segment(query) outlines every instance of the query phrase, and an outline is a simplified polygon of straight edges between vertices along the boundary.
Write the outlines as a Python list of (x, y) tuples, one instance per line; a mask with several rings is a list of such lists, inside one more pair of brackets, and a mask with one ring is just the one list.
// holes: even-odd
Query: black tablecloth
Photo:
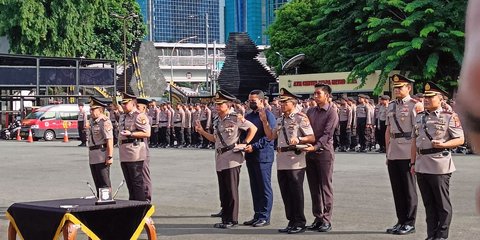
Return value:
[(149, 217), (153, 214), (154, 208), (150, 203), (137, 201), (117, 200), (115, 204), (105, 205), (95, 205), (96, 199), (63, 199), (57, 200), (17, 203), (10, 206), (7, 211), (7, 216), (14, 225), (18, 233), (22, 236), (24, 240), (54, 239), (59, 235), (64, 222), (68, 220), (81, 226), (84, 232), (93, 239), (111, 239), (115, 240), (130, 239), (138, 236), (143, 228), (145, 218)]

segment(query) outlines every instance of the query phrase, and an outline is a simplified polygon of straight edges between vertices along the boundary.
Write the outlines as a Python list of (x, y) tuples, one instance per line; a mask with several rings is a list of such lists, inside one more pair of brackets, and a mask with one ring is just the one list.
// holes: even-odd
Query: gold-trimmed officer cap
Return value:
[(287, 90), (288, 89), (282, 88), (281, 88), (279, 92), (279, 101), (282, 102), (290, 100), (296, 100), (301, 97), (300, 96), (292, 93)]
[(141, 98), (137, 98), (137, 104), (143, 104), (147, 106), (148, 106), (151, 101), (149, 99)]
[(427, 82), (424, 87), (424, 96), (427, 97), (431, 97), (436, 95), (441, 94), (445, 96), (448, 96), (448, 94), (444, 89), (432, 82)]
[(93, 109), (101, 107), (106, 108), (108, 105), (102, 102), (98, 99), (94, 97), (90, 97), (90, 99), (89, 103), (90, 109)]
[(124, 104), (125, 104), (131, 101), (132, 100), (138, 99), (136, 97), (136, 96), (123, 92), (120, 94), (122, 95), (122, 99), (121, 103)]
[(399, 87), (403, 87), (404, 86), (415, 82), (415, 80), (411, 79), (408, 78), (402, 75), (398, 74), (395, 74), (391, 76), (390, 79), (393, 83), (393, 87), (395, 88)]
[(218, 90), (215, 95), (214, 100), (214, 101), (216, 104), (220, 104), (230, 102), (235, 100), (236, 98), (236, 97), (224, 90)]

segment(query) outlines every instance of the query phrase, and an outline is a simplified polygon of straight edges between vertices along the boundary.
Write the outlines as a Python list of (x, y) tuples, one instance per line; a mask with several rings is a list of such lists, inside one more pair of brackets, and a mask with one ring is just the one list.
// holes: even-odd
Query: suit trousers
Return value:
[(145, 198), (150, 202), (151, 202), (152, 196), (152, 184), (150, 175), (150, 171), (149, 167), (150, 163), (150, 159), (148, 157), (148, 159), (144, 161), (144, 162), (142, 170), (142, 174), (145, 192)]
[(347, 131), (347, 121), (341, 121), (340, 123), (339, 121), (340, 129), (340, 146), (344, 148), (345, 149), (349, 148), (351, 144), (351, 133), (348, 129)]
[[(208, 146), (210, 141), (204, 137), (202, 136), (201, 135), (202, 141), (202, 147), (206, 147)], [(202, 127), (206, 132), (211, 132), (209, 131), (211, 130), (206, 128), (207, 122), (207, 120), (204, 120), (200, 122)]]
[(304, 212), (304, 197), (303, 186), (305, 173), (305, 169), (297, 169), (293, 170), (277, 170), (277, 176), (283, 201), (285, 206), (285, 210), (286, 216), (289, 221), (288, 226), (293, 227), (304, 227), (306, 223), (306, 218)]
[(151, 127), (151, 135), (149, 139), (149, 145), (157, 145), (158, 143), (158, 134), (159, 136), (158, 128), (156, 127)]
[(315, 222), (320, 222), (331, 223), (332, 218), (333, 204), (334, 199), (333, 194), (333, 163), (334, 163), (332, 154), (328, 151), (323, 151), (321, 152), (307, 153), (306, 158), (306, 173), (312, 201), (312, 212), (315, 218)]
[(250, 185), (252, 196), (254, 211), (253, 219), (264, 220), (269, 221), (273, 203), (273, 193), (271, 185), (271, 174), (273, 162), (260, 162), (253, 160), (247, 160), (246, 163), (250, 180)]
[(361, 150), (364, 150), (366, 147), (367, 142), (366, 129), (366, 118), (357, 118), (357, 133)]
[(388, 160), (388, 171), (390, 179), (394, 200), (398, 222), (398, 223), (403, 224), (407, 224), (413, 226), (415, 225), (418, 201), (418, 198), (416, 188), (416, 177), (410, 173), (410, 166), (409, 168), (410, 159), (404, 159), (402, 160)]
[(87, 141), (87, 137), (85, 129), (85, 122), (83, 121), (78, 121), (78, 128), (77, 126), (79, 136), (81, 143), (86, 143)]
[(379, 143), (380, 148), (385, 150), (386, 145), (385, 140), (386, 125), (386, 121), (379, 121), (379, 125), (381, 125), (375, 129), (377, 129), (377, 135), (376, 137), (378, 145)]
[(449, 229), (452, 218), (452, 207), (449, 195), (449, 188), (451, 173), (447, 174), (428, 174), (416, 173), (419, 189), (421, 193), (426, 212), (427, 233), (428, 237), (437, 238), (442, 238), (447, 239), (449, 235)]
[(159, 137), (160, 141), (161, 144), (168, 145), (170, 144), (170, 128), (166, 127), (160, 127)]
[(96, 188), (97, 196), (99, 196), (99, 192), (98, 189), (101, 188), (111, 188), (110, 173), (110, 167), (109, 165), (105, 165), (105, 163), (100, 163), (96, 164), (90, 164), (90, 168), (93, 180)]
[(176, 136), (177, 146), (182, 146), (184, 143), (184, 135), (183, 128), (181, 127), (174, 127), (175, 135)]
[(217, 176), (219, 185), (221, 205), (222, 209), (222, 222), (233, 222), (238, 223), (239, 199), (239, 195), (238, 191), (240, 171), (241, 166), (240, 166), (220, 171), (217, 171)]
[(192, 136), (191, 132), (191, 128), (184, 128), (184, 139), (185, 145), (190, 145), (192, 144), (192, 140), (191, 136)]
[(145, 186), (144, 186), (142, 170), (143, 169), (144, 161), (138, 161), (134, 162), (121, 162), (121, 166), (122, 170), (127, 186), (129, 193), (129, 200), (133, 200), (144, 201), (146, 200), (145, 193)]

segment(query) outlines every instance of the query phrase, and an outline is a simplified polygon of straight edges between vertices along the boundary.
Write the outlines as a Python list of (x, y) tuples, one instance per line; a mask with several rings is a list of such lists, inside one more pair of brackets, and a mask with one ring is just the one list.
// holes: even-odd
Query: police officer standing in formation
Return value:
[(307, 115), (313, 129), (315, 138), (315, 142), (313, 146), (305, 148), (304, 151), (308, 151), (306, 158), (306, 173), (312, 200), (312, 210), (315, 220), (307, 229), (314, 231), (325, 232), (329, 232), (332, 228), (333, 192), (333, 166), (334, 160), (333, 137), (334, 131), (339, 121), (337, 112), (328, 100), (332, 92), (331, 86), (324, 84), (315, 84), (314, 96), (317, 106), (308, 110)]
[(113, 127), (111, 121), (104, 113), (105, 109), (108, 106), (95, 98), (91, 98), (90, 103), (90, 132), (88, 140), (89, 150), (89, 160), (90, 168), (97, 192), (97, 197), (99, 194), (98, 188), (111, 188), (110, 173), (110, 166), (113, 162)]
[[(209, 132), (210, 132), (212, 119), (212, 113), (210, 109), (204, 104), (201, 105), (200, 117), (199, 119), (203, 129), (204, 129)], [(205, 148), (204, 149), (208, 148), (209, 143), (208, 139), (204, 138), (206, 137), (202, 135), (203, 139), (202, 140), (202, 144), (201, 148)]]
[(252, 219), (244, 222), (244, 225), (249, 225), (255, 227), (262, 227), (270, 224), (270, 218), (273, 202), (273, 192), (271, 186), (271, 174), (274, 157), (273, 141), (269, 141), (265, 133), (263, 125), (258, 112), (265, 112), (267, 119), (271, 127), (275, 125), (275, 118), (273, 114), (270, 110), (266, 109), (264, 104), (265, 98), (263, 91), (259, 90), (252, 90), (248, 96), (249, 106), (252, 111), (245, 116), (245, 119), (253, 123), (258, 129), (254, 137), (247, 146), (245, 150), (245, 158), (250, 180), (250, 186), (252, 195), (254, 214)]
[(296, 147), (297, 144), (307, 144), (314, 143), (315, 139), (313, 133), (310, 123), (306, 115), (295, 111), (295, 106), (299, 97), (282, 88), (280, 91), (280, 100), (283, 116), (279, 118), (274, 126), (270, 125), (265, 111), (260, 110), (260, 116), (266, 134), (270, 140), (278, 138), (277, 159), (277, 175), (282, 197), (285, 207), (285, 211), (288, 222), (287, 228), (279, 229), (279, 232), (292, 234), (305, 232), (306, 218), (304, 212), (304, 197), (303, 186), (306, 164), (305, 153)]
[(159, 127), (158, 122), (159, 124), (159, 119), (160, 111), (156, 104), (156, 100), (151, 100), (148, 105), (148, 110), (147, 114), (149, 118), (151, 121), (151, 135), (149, 143), (149, 147), (157, 147), (159, 144)]
[(243, 155), (240, 151), (234, 152), (233, 149), (235, 148), (240, 136), (239, 129), (248, 131), (247, 135), (244, 141), (246, 145), (252, 140), (257, 130), (257, 129), (250, 121), (238, 117), (237, 114), (230, 112), (230, 104), (236, 98), (224, 90), (219, 90), (216, 94), (214, 99), (219, 116), (214, 123), (214, 132), (212, 135), (204, 130), (200, 121), (195, 122), (195, 127), (197, 132), (210, 141), (215, 142), (215, 163), (219, 185), (222, 211), (222, 222), (214, 225), (215, 228), (232, 228), (238, 224), (239, 199), (238, 190), (240, 171), (241, 166), (244, 161)]
[(352, 110), (352, 118), (351, 133), (350, 150), (348, 151), (353, 152), (354, 152), (356, 147), (358, 143), (357, 136), (357, 108), (355, 99), (352, 97), (348, 97), (348, 104)]
[[(147, 157), (144, 162), (142, 170), (143, 182), (144, 183), (145, 197), (147, 201), (151, 202), (152, 196), (152, 186), (150, 174), (150, 148), (147, 144), (146, 146), (147, 150)], [(137, 101), (137, 107), (140, 113), (147, 114), (148, 114), (148, 108), (150, 101), (146, 99), (142, 98), (138, 98)], [(151, 120), (150, 116), (147, 115), (149, 119), (150, 122)]]
[(81, 144), (77, 146), (81, 146), (80, 147), (86, 146), (87, 139), (86, 132), (87, 123), (88, 119), (87, 118), (87, 114), (85, 110), (84, 109), (84, 103), (78, 103), (79, 110), (77, 122), (77, 127), (79, 136), (81, 143)]
[(185, 125), (185, 113), (183, 110), (182, 104), (181, 103), (177, 103), (176, 110), (174, 116), (173, 124), (174, 128), (176, 141), (177, 143), (176, 148), (183, 148), (184, 140), (184, 134), (183, 130)]
[(450, 225), (452, 218), (452, 207), (449, 194), (450, 179), (452, 174), (455, 170), (450, 149), (457, 147), (464, 143), (464, 134), (458, 117), (456, 113), (443, 110), (441, 104), (443, 96), (448, 94), (434, 83), (430, 82), (425, 85), (425, 100), (424, 102), (425, 110), (417, 115), (414, 129), (412, 147), (411, 171), (416, 173), (419, 188), (421, 193), (426, 212), (427, 234), (427, 240), (442, 240), (448, 238)]
[(136, 97), (122, 92), (122, 104), (124, 112), (120, 120), (120, 125), (119, 129), (120, 133), (119, 140), (119, 153), (122, 170), (129, 192), (129, 200), (135, 200), (144, 201), (146, 200), (144, 184), (142, 170), (143, 172), (143, 166), (148, 157), (146, 140), (150, 135), (150, 125), (147, 117), (145, 113), (140, 113), (137, 108)]
[(371, 119), (367, 101), (368, 101), (367, 96), (363, 94), (359, 94), (358, 97), (359, 104), (356, 108), (357, 126), (357, 131), (360, 147), (359, 152), (366, 152), (367, 138), (366, 132), (367, 126), (371, 124)]
[(167, 107), (166, 103), (162, 103), (161, 108), (161, 110), (159, 116), (159, 123), (158, 121), (159, 127), (159, 144), (161, 144), (157, 147), (161, 147), (166, 148), (170, 143), (170, 130), (169, 126), (170, 124), (169, 119), (170, 121), (170, 114), (171, 114)]
[(340, 144), (339, 151), (342, 152), (346, 152), (350, 146), (351, 138), (351, 129), (353, 117), (352, 110), (348, 104), (347, 103), (348, 98), (345, 96), (341, 96), (343, 97), (339, 100), (341, 101), (341, 105), (339, 108), (339, 115), (340, 137)]
[(415, 110), (417, 102), (410, 96), (413, 80), (398, 74), (394, 74), (391, 78), (393, 84), (396, 100), (391, 102), (388, 107), (387, 114), (387, 128), (385, 136), (387, 152), (386, 152), (388, 171), (394, 199), (397, 218), (397, 223), (392, 227), (386, 230), (387, 233), (404, 235), (415, 232), (415, 226), (418, 198), (415, 184), (416, 180), (414, 175), (410, 174), (410, 169), (409, 164), (412, 157), (411, 148), (413, 127), (415, 123), (416, 112)]
[(387, 112), (390, 99), (389, 95), (384, 95), (380, 97), (380, 98), (378, 106), (378, 116), (376, 124), (376, 135), (377, 143), (378, 143), (380, 147), (378, 151), (376, 151), (380, 153), (384, 153), (386, 152), (385, 143), (386, 121), (387, 117)]
[(185, 115), (185, 119), (183, 128), (184, 128), (183, 134), (184, 136), (184, 147), (190, 147), (192, 143), (191, 133), (192, 123), (192, 115), (188, 105), (183, 105), (182, 104)]

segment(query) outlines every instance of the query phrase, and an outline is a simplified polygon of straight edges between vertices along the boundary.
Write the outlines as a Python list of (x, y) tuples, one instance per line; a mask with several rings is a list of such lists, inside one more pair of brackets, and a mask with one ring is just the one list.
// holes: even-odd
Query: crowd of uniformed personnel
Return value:
[[(178, 104), (174, 107), (168, 102), (157, 105), (155, 101), (151, 101), (124, 94), (121, 110), (116, 103), (110, 106), (109, 118), (102, 111), (107, 106), (94, 99), (91, 102), (91, 113), (89, 143), (91, 171), (97, 188), (111, 186), (109, 179), (109, 167), (112, 161), (112, 149), (114, 144), (120, 148), (120, 161), (131, 199), (151, 201), (151, 187), (149, 165), (151, 147), (180, 148), (190, 147), (215, 149), (216, 168), (220, 191), (221, 211), (218, 215), (223, 219), (214, 228), (231, 228), (238, 224), (238, 188), (241, 165), (247, 160), (255, 213), (253, 219), (243, 224), (258, 227), (269, 225), (272, 199), (270, 181), (274, 151), (276, 152), (278, 179), (289, 225), (278, 232), (293, 234), (310, 230), (328, 233), (332, 228), (333, 190), (332, 180), (335, 150), (341, 152), (351, 151), (364, 152), (374, 150), (378, 144), (377, 152), (386, 153), (386, 161), (393, 194), (397, 220), (393, 227), (386, 229), (387, 233), (402, 235), (414, 233), (417, 207), (417, 182), (423, 198), (427, 219), (427, 239), (447, 239), (452, 215), (449, 193), (449, 179), (455, 169), (450, 150), (464, 143), (463, 131), (458, 116), (446, 102), (448, 93), (430, 81), (424, 87), (424, 93), (411, 96), (413, 80), (395, 73), (391, 78), (394, 89), (392, 102), (389, 96), (380, 96), (376, 105), (368, 95), (359, 94), (357, 100), (342, 94), (339, 99), (333, 100), (331, 87), (324, 84), (316, 84), (311, 98), (302, 102), (297, 95), (282, 88), (278, 97), (269, 102), (261, 90), (251, 91), (248, 101), (244, 104), (227, 92), (219, 90), (211, 104)], [(312, 201), (313, 224), (307, 226), (304, 211), (303, 181), (306, 174)], [(246, 134), (242, 135), (240, 130), (244, 130)]]

